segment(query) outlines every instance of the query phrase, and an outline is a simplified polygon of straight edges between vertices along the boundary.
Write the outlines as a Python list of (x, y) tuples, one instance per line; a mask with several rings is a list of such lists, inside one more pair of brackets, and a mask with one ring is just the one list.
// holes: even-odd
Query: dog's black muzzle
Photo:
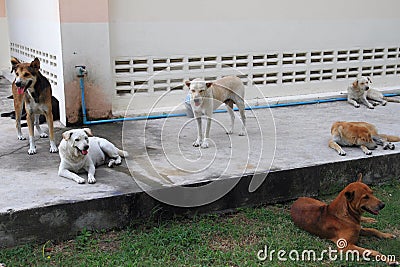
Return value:
[(30, 80), (24, 85), (22, 81), (19, 81), (15, 83), (16, 86), (20, 88), (24, 88), (24, 91), (31, 86), (32, 82), (32, 80)]
[(19, 81), (14, 84), (18, 87), (22, 87), (22, 83), (23, 82)]

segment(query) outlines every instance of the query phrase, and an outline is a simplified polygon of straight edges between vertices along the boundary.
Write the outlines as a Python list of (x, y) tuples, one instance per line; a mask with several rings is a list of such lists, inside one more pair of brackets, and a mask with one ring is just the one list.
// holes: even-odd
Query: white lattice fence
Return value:
[(238, 75), (247, 86), (255, 85), (262, 89), (268, 96), (268, 89), (273, 87), (305, 84), (309, 87), (320, 87), (322, 82), (330, 82), (333, 92), (335, 87), (335, 82), (354, 78), (360, 75), (389, 78), (400, 73), (400, 64), (399, 47), (380, 47), (376, 48), (343, 49), (318, 51), (282, 52), (258, 53), (235, 55), (174, 56), (168, 57), (123, 57), (115, 59), (114, 64), (115, 86), (117, 95), (124, 95), (136, 93), (150, 94), (161, 91), (182, 90), (183, 80), (202, 77), (209, 81), (228, 75)]

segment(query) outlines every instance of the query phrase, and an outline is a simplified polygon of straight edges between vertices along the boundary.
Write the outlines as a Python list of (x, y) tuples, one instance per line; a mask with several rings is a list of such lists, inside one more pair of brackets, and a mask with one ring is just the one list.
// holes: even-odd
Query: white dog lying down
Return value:
[[(360, 77), (355, 80), (352, 85), (348, 87), (348, 102), (353, 105), (357, 108), (360, 107), (359, 102), (365, 104), (368, 108), (373, 109), (375, 105), (379, 103), (384, 106), (389, 102), (393, 102), (400, 103), (399, 99), (385, 97), (380, 91), (370, 88), (371, 80), (369, 77)], [(367, 101), (371, 99), (371, 102)]]
[(96, 182), (94, 175), (95, 173), (95, 167), (104, 164), (108, 161), (108, 167), (121, 164), (121, 157), (128, 157), (128, 152), (119, 149), (106, 139), (98, 137), (93, 137), (91, 130), (88, 127), (83, 129), (76, 129), (67, 131), (62, 134), (63, 138), (59, 146), (59, 153), (61, 160), (58, 172), (59, 176), (74, 180), (75, 181), (80, 184), (85, 183), (86, 180), (75, 174), (84, 171), (88, 172), (88, 183), (92, 184)]

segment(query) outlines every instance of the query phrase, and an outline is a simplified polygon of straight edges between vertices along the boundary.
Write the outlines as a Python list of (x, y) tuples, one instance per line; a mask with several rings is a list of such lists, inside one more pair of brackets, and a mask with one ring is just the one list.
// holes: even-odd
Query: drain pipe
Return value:
[(74, 67), (77, 73), (77, 77), (81, 78), (80, 79), (81, 97), (82, 114), (83, 118), (83, 124), (86, 124), (87, 120), (86, 106), (85, 102), (84, 91), (84, 78), (87, 73), (86, 66), (80, 65)]
[[(84, 78), (87, 73), (86, 66), (81, 65), (75, 66), (77, 73), (77, 77), (81, 78), (80, 79), (81, 99), (82, 106), (83, 124), (90, 125), (108, 123), (116, 122), (133, 121), (147, 120), (168, 118), (175, 117), (182, 117), (186, 116), (186, 113), (171, 114), (151, 115), (147, 116), (127, 117), (110, 119), (98, 120), (93, 121), (87, 120), (87, 113), (85, 101), (84, 91)], [(271, 108), (285, 107), (294, 106), (314, 104), (325, 103), (340, 101), (345, 101), (348, 99), (345, 97), (337, 97), (339, 98), (319, 99), (306, 101), (302, 101), (283, 103), (279, 103), (275, 104), (246, 107), (245, 110), (251, 110)], [(399, 96), (399, 94), (392, 93), (384, 94), (385, 97)], [(219, 109), (214, 111), (214, 113), (224, 113), (228, 111), (225, 109)], [(234, 110), (236, 111), (239, 109), (235, 107)]]
[(120, 118), (109, 119), (99, 120), (92, 121), (87, 119), (87, 113), (84, 92), (85, 94), (84, 82), (84, 78), (87, 73), (86, 66), (80, 65), (75, 67), (77, 73), (77, 77), (79, 77), (80, 81), (81, 97), (81, 101), (83, 121), (84, 126), (85, 125), (90, 125), (108, 123), (116, 122), (131, 121), (145, 120), (154, 119), (168, 118), (173, 117), (179, 117), (186, 116), (186, 114), (185, 113), (175, 114), (166, 114), (147, 116), (128, 117)]

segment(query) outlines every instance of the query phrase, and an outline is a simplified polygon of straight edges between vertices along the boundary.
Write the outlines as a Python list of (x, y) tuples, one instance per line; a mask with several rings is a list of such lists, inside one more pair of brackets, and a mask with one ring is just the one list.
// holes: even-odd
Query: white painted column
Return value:
[(6, 11), (5, 0), (0, 0), (0, 36), (1, 34), (0, 43), (0, 74), (7, 75), (10, 71), (10, 60), (9, 45), (8, 30), (7, 15)]
[(111, 73), (110, 57), (108, 11), (108, 0), (59, 0), (60, 8), (60, 24), (62, 40), (63, 56), (64, 82), (66, 99), (67, 121), (73, 124), (79, 120), (79, 112), (81, 108), (81, 99), (79, 83), (74, 67), (77, 65), (86, 65), (89, 74), (85, 80), (85, 99), (89, 118), (110, 118), (112, 110), (112, 97), (115, 91), (113, 85)]

